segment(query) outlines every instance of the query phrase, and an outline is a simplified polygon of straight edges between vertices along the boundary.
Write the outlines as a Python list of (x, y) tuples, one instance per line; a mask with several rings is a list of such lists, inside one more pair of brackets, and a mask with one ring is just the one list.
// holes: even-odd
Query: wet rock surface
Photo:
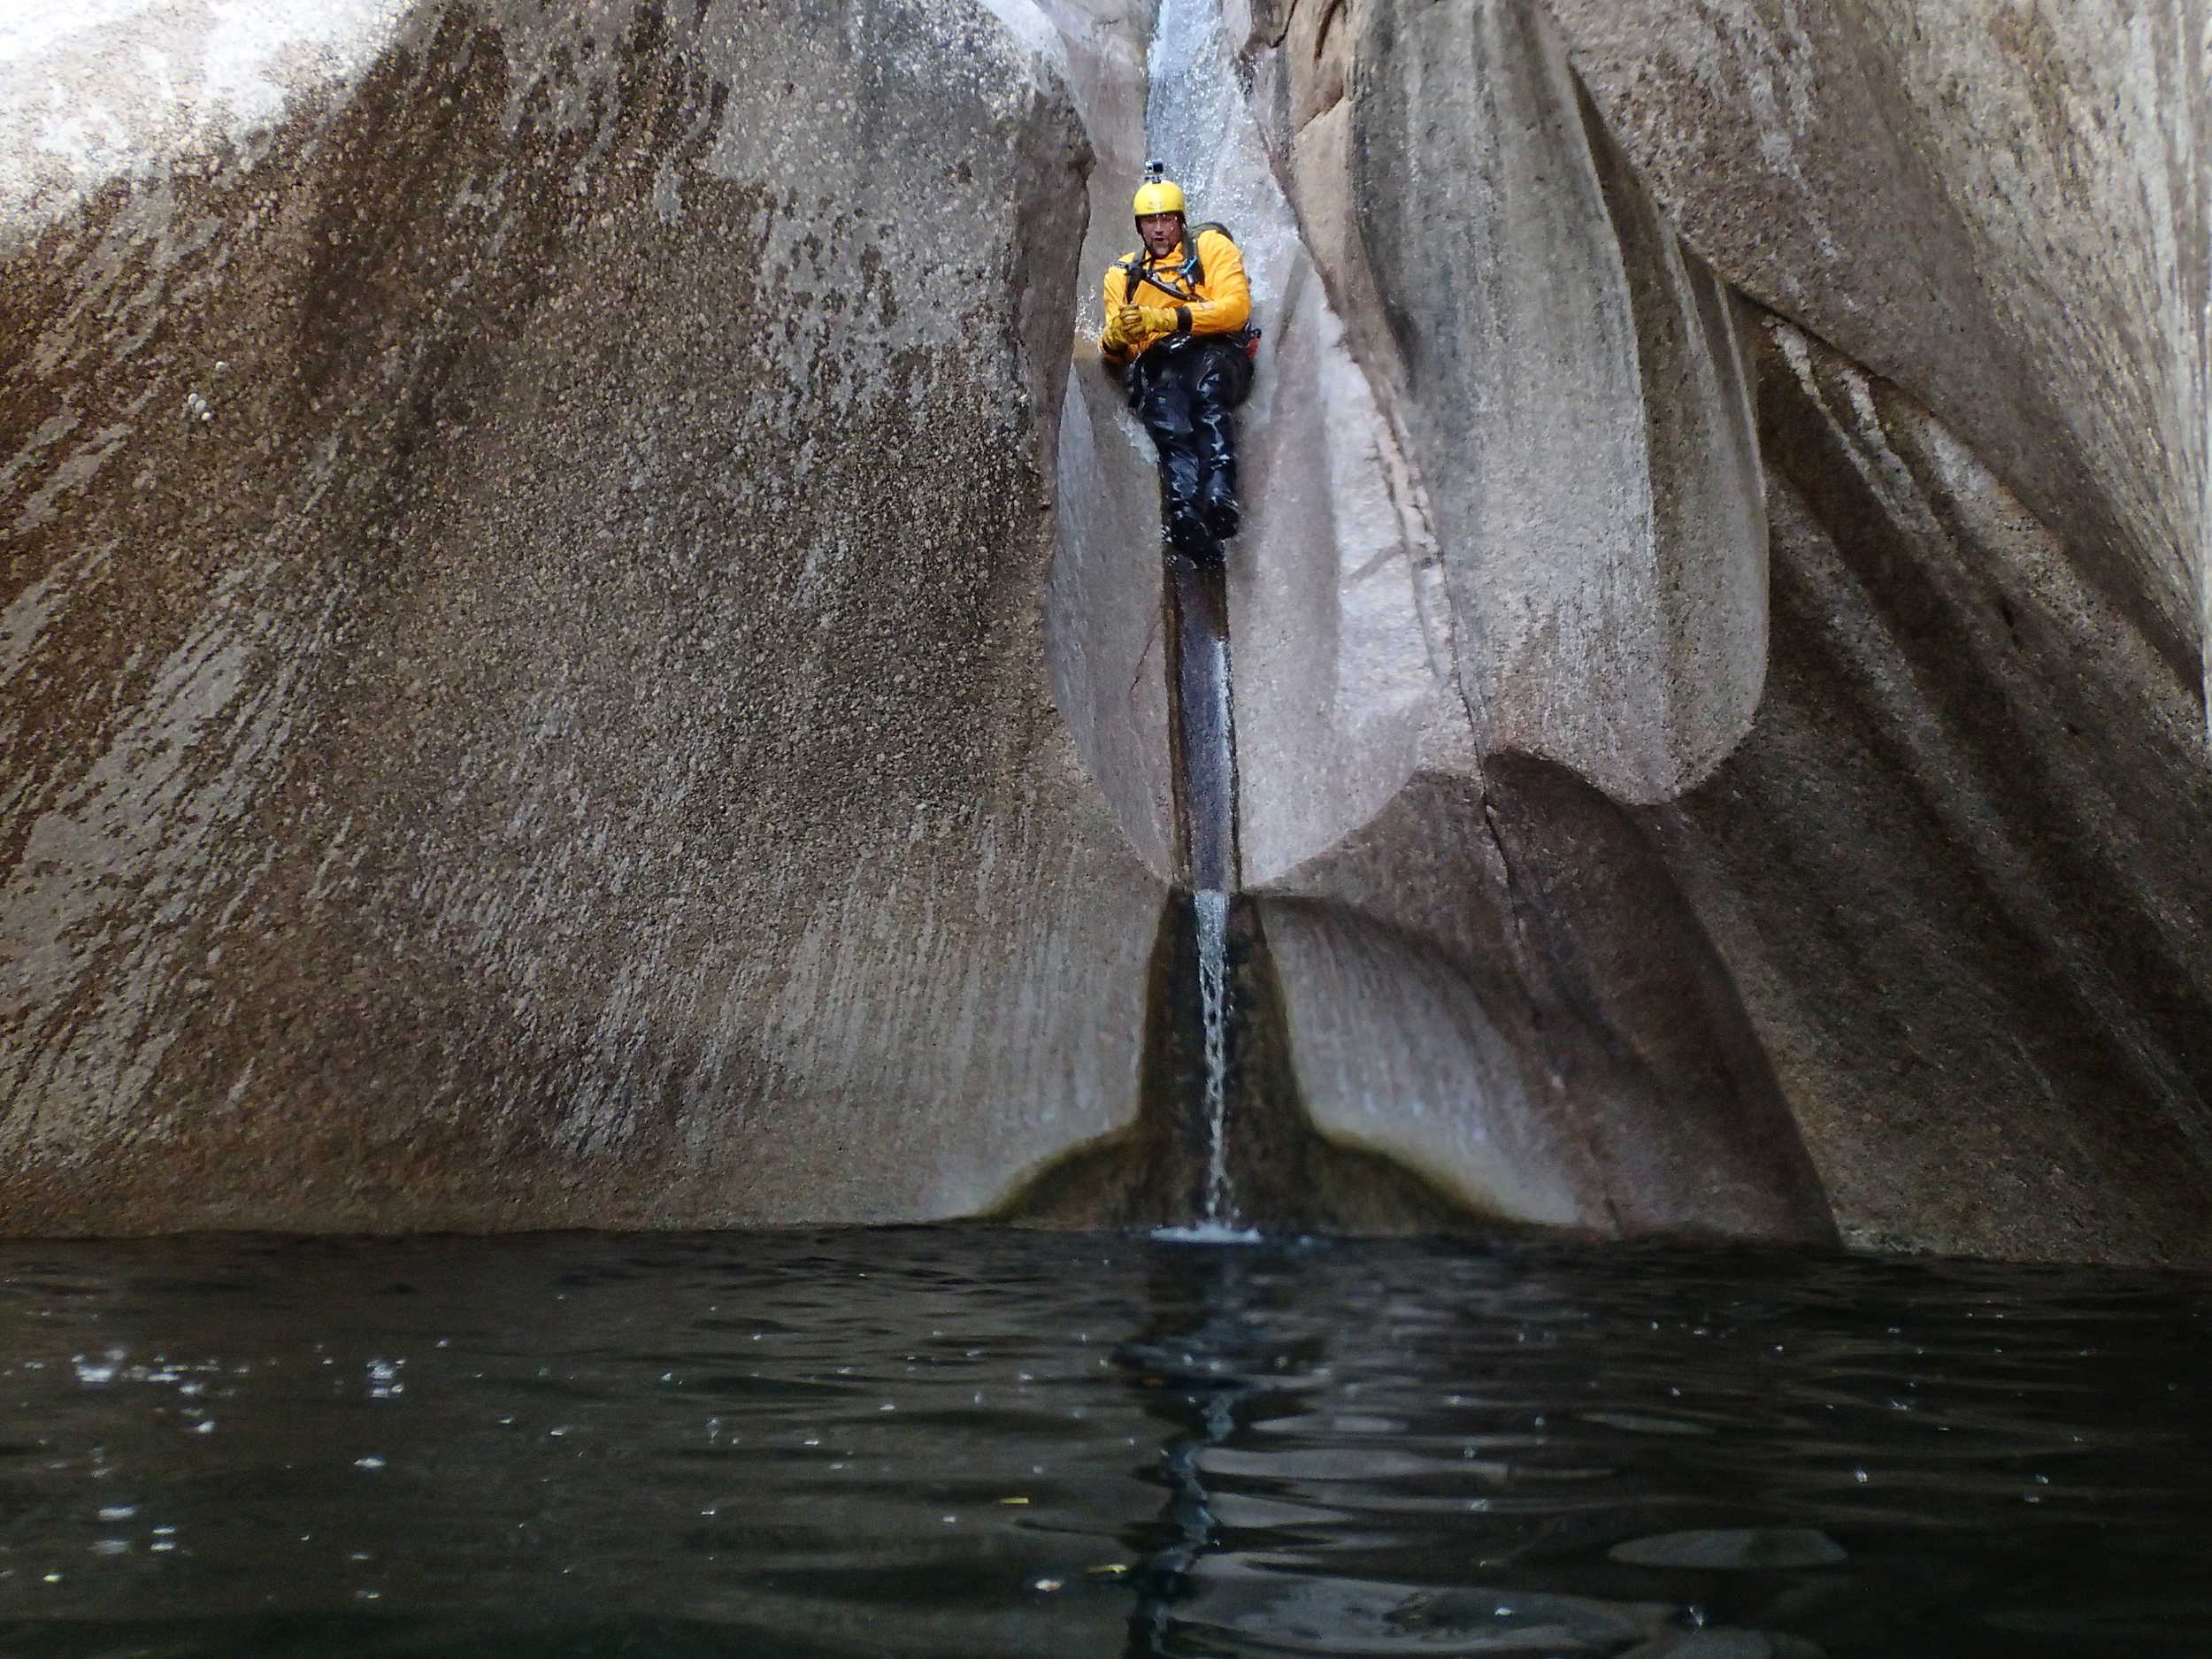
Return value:
[(1201, 1223), (1224, 1233), (1310, 1229), (1359, 1233), (1494, 1233), (1528, 1220), (1527, 1204), (1495, 1200), (1469, 1181), (1428, 1178), (1409, 1161), (1327, 1132), (1314, 1120), (1296, 1071), (1281, 986), (1262, 907), (1242, 899), (1229, 909), (1226, 957), (1229, 998), (1239, 1014), (1227, 1033), (1224, 1154), (1227, 1202), (1218, 1217), (1207, 1217), (1213, 1135), (1204, 1113), (1205, 1041), (1196, 995), (1199, 959), (1191, 895), (1177, 892), (1167, 902), (1152, 961), (1141, 1105), (1135, 1119), (1046, 1166), (993, 1212), (1000, 1219), (1031, 1225), (1159, 1228)]
[(1735, 309), (1724, 286), (1681, 243), (1581, 92), (1549, 13), (1519, 0), (1465, 0), (1440, 6), (1276, 7), (1255, 19), (1253, 102), (1356, 357), (1376, 386), (1412, 476), (1438, 588), (1425, 619), (1437, 669), (1480, 749), (1539, 754), (1571, 767), (1622, 800), (1661, 801), (1706, 775), (1741, 735), (1755, 706), (1764, 664), (1764, 511)]
[[(1408, 1225), (1423, 1204), (1336, 1200), (1317, 1163), (1306, 1194), (1266, 1142), (1397, 1160), (1413, 1188), (1434, 1184), (1475, 1217), (1599, 1231), (1832, 1239), (1832, 1223), (1771, 1073), (1694, 918), (1639, 891), (1664, 870), (1614, 803), (1556, 764), (1494, 758), (1491, 798), (1453, 789), (1453, 770), (1479, 771), (1479, 747), (1554, 744), (1628, 799), (1658, 798), (1706, 769), (1741, 730), (1763, 665), (1763, 514), (1730, 300), (1684, 257), (1610, 150), (1601, 177), (1556, 37), (1509, 6), (1422, 19), (1425, 103), (1397, 109), (1401, 127), (1450, 136), (1448, 154), (1405, 134), (1383, 162), (1409, 177), (1375, 195), (1404, 221), (1372, 234), (1417, 264), (1366, 263), (1407, 289), (1385, 307), (1461, 365), (1442, 377), (1416, 340), (1377, 374), (1363, 368), (1283, 198), (1210, 9), (1172, 2), (1158, 16), (1148, 129), (1204, 217), (1227, 217), (1246, 251), (1268, 337), (1239, 439), (1254, 503), (1225, 574), (1235, 729), (1234, 813), (1241, 879), (1264, 895), (1247, 923), (1271, 941), (1268, 986), (1237, 1015), (1271, 1064), (1233, 1064), (1231, 1148), (1246, 1148), (1252, 1218), (1290, 1224)], [(1565, 99), (1581, 189), (1564, 197), (1566, 227), (1515, 264), (1499, 253), (1547, 210), (1545, 136), (1509, 154), (1505, 177), (1471, 189), (1452, 182), (1469, 156), (1499, 147), (1479, 111), (1456, 125), (1439, 115), (1485, 76), (1445, 48), (1454, 23), (1504, 30), (1496, 71), (1528, 96)], [(1104, 565), (1092, 526), (1144, 519), (1118, 492), (1151, 481), (1112, 457), (1143, 441), (1098, 417), (1108, 380), (1080, 355), (1062, 442), (1060, 573)], [(1134, 1174), (1156, 1157), (1171, 1189), (1177, 1139), (1197, 1118), (1187, 1096), (1179, 1117), (1161, 1104), (1022, 1194), (1013, 1213), (1173, 1217), (1175, 1210)], [(1110, 798), (1159, 801), (1118, 764), (1150, 742), (1139, 705), (1117, 712), (1072, 624), (1055, 640), (1056, 682)], [(1538, 457), (1575, 401), (1597, 397), (1620, 421), (1624, 449)], [(1179, 634), (1180, 745), (1166, 770), (1187, 795), (1195, 777), (1188, 734), (1215, 719)], [(1463, 488), (1483, 466), (1523, 477), (1519, 504), (1482, 518)], [(1187, 823), (1175, 835), (1186, 881), (1221, 887), (1227, 861), (1202, 856)], [(1545, 295), (1578, 250), (1591, 303)], [(1499, 269), (1488, 323), (1459, 313)], [(1483, 909), (1467, 947), (1440, 916)], [(1504, 377), (1526, 395), (1496, 403), (1477, 384)], [(1404, 446), (1385, 409), (1405, 412), (1418, 441)], [(1583, 514), (1580, 480), (1597, 481), (1598, 516)], [(1695, 541), (1712, 561), (1667, 570)], [(1401, 856), (1435, 879), (1402, 886)], [(1532, 862), (1508, 876), (1501, 848)]]
[(2195, 687), (2087, 578), (2066, 541), (2044, 526), (1915, 399), (1778, 323), (1761, 348), (1763, 431), (1774, 507), (1774, 659), (1758, 724), (1714, 780), (1647, 819), (1728, 962), (1842, 1217), (1866, 1239), (2003, 1256), (2212, 1259), (2208, 1120), (2206, 847), (2212, 807)]
[(734, 7), (631, 21), (419, 9), (348, 95), (303, 105), (251, 150), (180, 159), (53, 222), (9, 267), (7, 762), (4, 1216), (14, 1231), (733, 1222), (959, 1213), (987, 1202), (1027, 1164), (1133, 1110), (1146, 960), (1160, 891), (1096, 804), (1050, 704), (1037, 638), (1050, 522), (1044, 486), (1087, 151), (1056, 72), (984, 11), (858, 5), (772, 23)]
[(1619, 806), (1559, 767), (1531, 757), (1495, 757), (1481, 787), (1455, 778), (1422, 778), (1360, 834), (1289, 877), (1269, 902), (1291, 1008), (1294, 1046), (1317, 1121), (1362, 1143), (1382, 1145), (1417, 1167), (1446, 1171), (1464, 1189), (1514, 1194), (1512, 1213), (1634, 1235), (1668, 1233), (1826, 1240), (1834, 1235), (1821, 1184), (1724, 964), (1670, 877), (1656, 847)]
[(1764, 668), (1764, 528), (1756, 452), (1729, 296), (1678, 241), (1582, 97), (1548, 13), (1533, 4), (1463, 3), (1360, 8), (1345, 188), (1394, 361), (1386, 373), (1427, 487), (1462, 649), (1458, 673), (1484, 746), (1556, 759), (1624, 801), (1664, 800), (1707, 773), (1747, 726)]
[[(2211, 1260), (2201, 1043), (2206, 778), (2193, 589), (2203, 523), (2203, 80), (2185, 6), (2126, 26), (2105, 12), (1834, 6), (1813, 19), (1766, 4), (1342, 6), (1298, 1), (1249, 9), (1256, 110), (1353, 343), (1419, 463), (1450, 588), (1468, 737), (1431, 733), (1415, 783), (1341, 846), (1278, 882), (1328, 919), (1317, 955), (1272, 926), (1317, 1086), (1313, 1107), (1471, 1175), (1468, 1079), (1579, 1031), (1619, 1052), (1663, 1030), (1690, 1096), (1795, 1123), (1849, 1238), (2005, 1255)], [(1649, 410), (1650, 465), (1690, 549), (1716, 549), (1685, 457), (1695, 381), (1668, 375), (1663, 294), (1691, 291), (1706, 260), (1717, 280), (1810, 326), (1802, 333), (1728, 302), (1743, 383), (1754, 388), (1773, 563), (1770, 642), (1765, 523), (1755, 578), (1678, 565), (1674, 593), (1756, 595), (1734, 651), (1661, 650), (1649, 678), (1650, 738), (1732, 683), (1738, 717), (1671, 785), (1640, 796), (1605, 749), (1546, 723), (1557, 676), (1515, 641), (1547, 603), (1617, 603), (1635, 561), (1611, 511), (1633, 445), (1605, 447), (1604, 386)], [(1579, 957), (1572, 1023), (1508, 1016), (1548, 938), (1589, 938), (1559, 889), (1514, 912), (1481, 826), (1510, 823), (1528, 764), (1512, 750), (1541, 754), (1643, 810), (1644, 853), (1598, 852), (1576, 814), (1552, 819), (1580, 869), (1616, 876), (1614, 946)], [(1605, 686), (1556, 693), (1555, 711), (1595, 733), (1641, 672), (1614, 641), (1561, 653)], [(1553, 348), (1521, 360), (1566, 280), (1623, 280), (1626, 303), (1573, 308)], [(1644, 189), (1695, 248), (1670, 254)], [(1546, 373), (1574, 417), (1544, 427)], [(1523, 273), (1486, 242), (1548, 250)], [(1685, 997), (1717, 1013), (1681, 1023)]]
[(1558, 0), (1555, 10), (1589, 91), (1683, 231), (1732, 282), (1917, 397), (2064, 541), (2085, 578), (2182, 672), (2199, 673), (2207, 523), (2208, 260), (2212, 258), (2205, 9), (2199, 0), (2028, 5), (1847, 0), (1810, 9), (1775, 0)]
[(1270, 0), (1109, 10), (1083, 0), (862, 0), (773, 23), (731, 4), (625, 11), (366, 1), (309, 11), (53, 25), (0, 81), (50, 81), (46, 126), (0, 125), (0, 1225), (14, 1231), (720, 1224), (1003, 1213), (1083, 1224), (1187, 1220), (1193, 1200), (1187, 831), (1149, 454), (1089, 342), (1141, 161), (1162, 153), (1244, 246), (1269, 337), (1245, 419), (1247, 525), (1225, 575), (1237, 757), (1215, 874), (1235, 872), (1239, 1175), (1256, 1222), (1386, 1229), (1524, 1225), (2116, 1259), (2212, 1262), (2204, 634), (2207, 234), (2197, 11), (1839, 5)]

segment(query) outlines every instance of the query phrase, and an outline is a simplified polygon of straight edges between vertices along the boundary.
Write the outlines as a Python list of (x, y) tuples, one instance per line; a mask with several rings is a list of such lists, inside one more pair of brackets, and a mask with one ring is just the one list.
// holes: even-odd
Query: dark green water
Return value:
[(898, 1230), (755, 1236), (0, 1246), (0, 1655), (180, 1659), (203, 1655), (1588, 1655), (1701, 1659), (2212, 1655), (2212, 1281), (2206, 1278), (1678, 1251), (1344, 1242), (1194, 1247), (1125, 1237)]

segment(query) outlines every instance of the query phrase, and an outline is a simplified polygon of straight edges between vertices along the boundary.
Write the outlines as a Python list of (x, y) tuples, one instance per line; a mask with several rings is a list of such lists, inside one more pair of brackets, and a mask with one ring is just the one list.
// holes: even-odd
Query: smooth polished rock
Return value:
[(2195, 685), (2085, 573), (2070, 544), (2039, 522), (1954, 434), (1903, 391), (1777, 319), (1761, 333), (1761, 404), (1775, 529), (1774, 667), (1754, 733), (1708, 785), (1645, 818), (1727, 964), (1849, 1234), (1863, 1242), (2012, 1257), (2212, 1262), (2212, 1071), (2200, 1034), (2212, 1027), (2212, 896), (2202, 851), (2212, 841), (2212, 804)]
[[(1623, 890), (1580, 900), (1607, 878), (1563, 844), (1579, 833), (1631, 855), (1630, 869), (1665, 882), (1650, 849), (1600, 791), (1560, 795), (1540, 762), (1527, 775), (1534, 805), (1497, 782), (1486, 811), (1479, 751), (1534, 728), (1499, 725), (1494, 708), (1509, 679), (1524, 711), (1548, 702), (1574, 730), (1573, 762), (1630, 800), (1655, 799), (1707, 771), (1746, 726), (1763, 657), (1763, 522), (1730, 302), (1693, 272), (1641, 194), (1581, 111), (1550, 142), (1581, 169), (1562, 211), (1599, 242), (1611, 307), (1594, 328), (1557, 317), (1523, 331), (1502, 360), (1533, 372), (1565, 340), (1612, 356), (1614, 410), (1632, 435), (1619, 456), (1561, 448), (1530, 494), (1563, 524), (1609, 489), (1636, 496), (1626, 514), (1539, 546), (1440, 541), (1426, 449), (1406, 444), (1357, 353), (1376, 319), (1343, 318), (1333, 300), (1368, 291), (1323, 281), (1275, 175), (1223, 35), (1202, 4), (1164, 7), (1153, 51), (1150, 146), (1184, 182), (1198, 215), (1229, 220), (1244, 250), (1268, 339), (1240, 426), (1249, 513), (1229, 564), (1243, 880), (1258, 888), (1293, 1057), (1297, 1107), (1325, 1137), (1407, 1164), (1479, 1215), (1591, 1231), (1831, 1238), (1833, 1225), (1782, 1099), (1709, 948), (1678, 904), (1638, 907)], [(1149, 743), (1133, 694), (1156, 672), (1134, 651), (1098, 650), (1110, 677), (1063, 644), (1106, 634), (1095, 619), (1056, 627), (1056, 682), (1101, 782), (1141, 846), (1162, 842), (1160, 769), (1114, 764)], [(1087, 380), (1063, 426), (1061, 572), (1109, 568), (1115, 546), (1148, 516), (1120, 495), (1141, 474), (1123, 449), (1143, 442)], [(1610, 651), (1562, 650), (1556, 673), (1494, 649), (1493, 600), (1520, 616), (1632, 569), (1650, 574), (1655, 521), (1667, 549), (1699, 544), (1709, 563), (1633, 591)], [(1532, 14), (1507, 5), (1482, 14), (1515, 42), (1514, 84), (1573, 97), (1558, 43)], [(1524, 833), (1532, 868), (1563, 855), (1569, 920), (1510, 901), (1498, 841)], [(1432, 207), (1410, 216), (1469, 260), (1481, 238)], [(1526, 445), (1540, 434), (1521, 410), (1484, 427), (1494, 445)], [(1645, 700), (1633, 719), (1578, 705), (1590, 695)], [(1516, 190), (1543, 167), (1544, 150), (1514, 153)], [(1540, 299), (1544, 258), (1530, 257), (1516, 293)], [(1557, 379), (1547, 393), (1560, 411), (1589, 388)], [(1458, 917), (1495, 889), (1486, 920), (1468, 929)], [(1097, 582), (1055, 590), (1122, 603)], [(1578, 540), (1596, 565), (1546, 555)], [(1082, 664), (1094, 688), (1071, 696), (1070, 662)], [(1468, 410), (1444, 399), (1439, 418), (1465, 428)], [(1659, 656), (1676, 688), (1654, 703)], [(1467, 488), (1449, 449), (1445, 489)], [(1495, 586), (1467, 603), (1459, 577)], [(1458, 292), (1448, 273), (1419, 302)], [(1478, 148), (1485, 127), (1454, 128)]]
[[(1761, 449), (1773, 545), (1773, 662), (1754, 722), (1708, 780), (1641, 813), (1775, 1074), (1847, 1236), (1863, 1244), (2032, 1256), (2208, 1260), (2208, 1089), (2190, 1033), (2205, 1021), (2204, 724), (2195, 607), (2205, 520), (2205, 85), (2195, 39), (2201, 7), (1834, 5), (1561, 3), (1557, 16), (1594, 157), (1612, 142), (1719, 278), (1807, 322), (1889, 380), (1801, 333), (1735, 324), (1760, 360)], [(1514, 91), (1511, 76), (1419, 78), (1423, 53), (1370, 47), (1394, 11), (1269, 0), (1250, 12), (1255, 104), (1357, 356), (1402, 428), (1419, 403), (1401, 342), (1433, 334), (1463, 349), (1465, 280), (1381, 280), (1371, 243), (1412, 272), (1432, 219), (1395, 199), (1422, 165), (1447, 180), (1486, 175), (1439, 162), (1480, 107)], [(1426, 937), (1456, 927), (1458, 881), (1422, 870), (1411, 832), (1387, 905), (1368, 881), (1343, 896)], [(1474, 611), (1456, 605), (1455, 644), (1477, 742), (1492, 743), (1471, 661), (1497, 648)], [(1392, 167), (1372, 167), (1375, 108), (1443, 111), (1411, 127)], [(1428, 7), (1413, 17), (1462, 58), (1494, 42)]]
[(1548, 14), (1528, 0), (1464, 0), (1440, 5), (1379, 4), (1361, 8), (1348, 176), (1366, 257), (1397, 354), (1405, 419), (1431, 497), (1464, 648), (1459, 667), (1485, 745), (1557, 759), (1625, 803), (1662, 801), (1704, 777), (1747, 728), (1764, 673), (1765, 525), (1752, 419), (1727, 293), (1679, 243), (1583, 99)]
[(1500, 1217), (1618, 1234), (1832, 1240), (1835, 1230), (1818, 1176), (1726, 971), (1651, 841), (1623, 809), (1563, 768), (1532, 757), (1494, 757), (1483, 781), (1423, 774), (1362, 832), (1274, 884), (1264, 912), (1287, 1007), (1289, 1040), (1307, 1109), (1324, 1133), (1394, 1156)]
[(1339, 905), (1277, 897), (1263, 903), (1262, 914), (1284, 997), (1300, 1095), (1317, 1126), (1344, 1143), (1381, 1152), (1430, 1176), (1478, 1216), (1604, 1234), (1615, 1230), (1601, 1173), (1525, 1043), (1526, 1015), (1509, 980), (1508, 1007), (1493, 1012), (1501, 987), (1486, 983), (1432, 942)]
[(2194, 678), (2200, 672), (2212, 467), (2212, 316), (2206, 309), (2212, 263), (2212, 109), (2202, 0), (1839, 0), (1809, 8), (1786, 0), (1555, 0), (1575, 62), (1614, 132), (1691, 241), (1727, 280), (1910, 393), (1963, 442), (2065, 544), (2085, 576), (2153, 646)]
[(1133, 1113), (1148, 958), (1162, 889), (1112, 824), (1053, 708), (1039, 643), (1051, 529), (1047, 491), (1089, 156), (1049, 44), (969, 6), (855, 4), (770, 19), (748, 8), (417, 7), (337, 88), (303, 94), (242, 147), (212, 129), (113, 180), (19, 242), (7, 271), (4, 810), (0, 818), (0, 1225), (12, 1231), (680, 1225), (927, 1217), (980, 1209), (1051, 1154)]
[(1661, 801), (1702, 779), (1748, 727), (1764, 667), (1764, 520), (1753, 422), (1728, 292), (1678, 241), (1581, 94), (1549, 14), (1530, 0), (1461, 0), (1446, 5), (1365, 5), (1349, 23), (1325, 5), (1276, 6), (1254, 20), (1255, 101), (1359, 361), (1379, 386), (1427, 507), (1451, 611), (1451, 669), (1481, 748), (1540, 754), (1570, 766), (1623, 802)]
[(1166, 641), (1163, 613), (1158, 492), (1151, 447), (1124, 403), (1122, 383), (1103, 364), (1095, 342), (1104, 321), (1099, 277), (1133, 244), (1130, 200), (1146, 163), (1147, 61), (1154, 19), (1150, 5), (1107, 6), (1090, 0), (1048, 0), (1048, 12), (1068, 67), (1068, 82), (1096, 157), (1087, 182), (1088, 218), (1075, 278), (1073, 361), (1063, 396), (1054, 478), (1056, 539), (1045, 611), (1046, 655), (1055, 695), (1085, 765), (1140, 858), (1164, 880), (1178, 874)]

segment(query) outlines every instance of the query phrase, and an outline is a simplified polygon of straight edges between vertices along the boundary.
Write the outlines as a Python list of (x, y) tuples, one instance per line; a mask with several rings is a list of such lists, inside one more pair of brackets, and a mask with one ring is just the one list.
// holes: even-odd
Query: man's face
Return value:
[(1141, 216), (1137, 220), (1137, 225), (1147, 251), (1152, 257), (1158, 258), (1171, 253), (1181, 242), (1183, 234), (1183, 217), (1178, 213), (1164, 212)]

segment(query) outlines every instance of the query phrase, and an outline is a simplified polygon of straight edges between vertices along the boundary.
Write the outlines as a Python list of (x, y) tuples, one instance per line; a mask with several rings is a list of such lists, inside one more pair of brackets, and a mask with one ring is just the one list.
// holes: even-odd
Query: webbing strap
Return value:
[(1135, 303), (1135, 291), (1141, 281), (1148, 283), (1181, 303), (1202, 303), (1194, 288), (1186, 289), (1176, 287), (1171, 280), (1163, 280), (1157, 268), (1141, 265), (1133, 258), (1122, 265), (1125, 279), (1125, 303)]
[(1202, 303), (1197, 290), (1207, 280), (1198, 250), (1200, 234), (1211, 229), (1233, 242), (1225, 226), (1210, 220), (1186, 229), (1184, 242), (1187, 251), (1185, 258), (1174, 271), (1188, 287), (1179, 289), (1171, 280), (1162, 280), (1158, 267), (1152, 265), (1141, 251), (1131, 256), (1122, 265), (1125, 277), (1125, 303), (1133, 303), (1136, 288), (1141, 280), (1148, 282), (1184, 303)]

